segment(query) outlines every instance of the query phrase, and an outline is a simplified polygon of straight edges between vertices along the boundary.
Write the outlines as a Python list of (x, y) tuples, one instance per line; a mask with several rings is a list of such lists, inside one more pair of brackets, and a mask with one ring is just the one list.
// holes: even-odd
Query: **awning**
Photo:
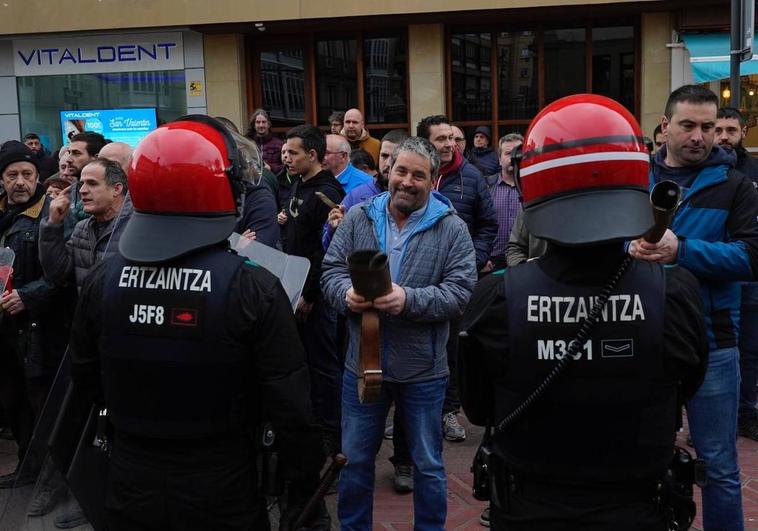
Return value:
[[(711, 34), (683, 34), (682, 37), (691, 56), (690, 60), (693, 72), (694, 82), (701, 83), (715, 80), (728, 79), (730, 75), (730, 35), (726, 33), (713, 33)], [(740, 75), (758, 74), (758, 53), (752, 60), (740, 63)]]

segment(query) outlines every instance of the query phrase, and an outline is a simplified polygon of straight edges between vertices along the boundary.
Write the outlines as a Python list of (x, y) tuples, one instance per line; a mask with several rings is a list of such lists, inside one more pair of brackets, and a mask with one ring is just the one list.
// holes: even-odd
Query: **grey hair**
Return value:
[(499, 141), (499, 153), (502, 154), (503, 143), (504, 144), (508, 142), (516, 142), (523, 143), (524, 137), (519, 133), (512, 132), (514, 133), (509, 133), (502, 137)]
[(428, 159), (430, 163), (431, 177), (433, 181), (437, 178), (441, 163), (439, 155), (434, 146), (425, 138), (417, 137), (409, 137), (404, 140), (393, 150), (391, 166), (394, 166), (396, 160), (401, 152), (408, 152), (417, 154), (424, 158)]

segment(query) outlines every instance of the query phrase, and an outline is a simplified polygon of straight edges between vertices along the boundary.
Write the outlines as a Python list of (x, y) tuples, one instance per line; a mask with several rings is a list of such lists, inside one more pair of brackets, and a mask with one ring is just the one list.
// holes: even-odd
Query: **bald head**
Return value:
[(122, 142), (113, 142), (104, 146), (100, 151), (98, 155), (99, 158), (112, 161), (120, 165), (122, 169), (126, 172), (128, 168), (129, 161), (133, 151), (131, 147), (127, 144)]
[(348, 140), (353, 141), (360, 139), (364, 129), (364, 119), (362, 113), (357, 109), (353, 108), (348, 110), (345, 114), (344, 119), (344, 133)]

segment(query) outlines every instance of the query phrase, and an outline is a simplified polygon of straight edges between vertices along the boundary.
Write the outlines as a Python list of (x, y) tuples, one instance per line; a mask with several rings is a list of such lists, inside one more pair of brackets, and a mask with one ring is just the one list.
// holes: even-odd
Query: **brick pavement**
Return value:
[[(448, 479), (448, 509), (447, 530), (480, 530), (484, 529), (478, 522), (479, 514), (487, 504), (474, 500), (471, 494), (471, 478), (469, 467), (483, 430), (468, 423), (462, 414), (459, 420), (468, 430), (467, 440), (460, 443), (444, 442), (444, 455)], [(392, 446), (385, 440), (377, 458), (376, 487), (374, 510), (374, 529), (407, 531), (412, 529), (412, 495), (396, 495), (392, 489), (391, 484), (392, 465), (388, 462)], [(758, 531), (758, 442), (740, 438), (738, 444), (743, 486), (743, 501), (746, 531)], [(15, 444), (0, 440), (0, 474), (9, 472), (15, 465)], [(334, 518), (333, 529), (338, 529), (336, 518), (336, 495), (329, 495), (326, 501)], [(51, 525), (30, 526), (26, 529), (54, 529)], [(698, 516), (692, 529), (702, 529), (702, 523)], [(679, 444), (685, 445), (686, 432), (679, 434)], [(3, 496), (0, 496), (0, 514), (3, 508)], [(696, 488), (696, 497), (699, 506), (699, 492)], [(81, 526), (77, 531), (83, 531), (89, 527)], [(7, 529), (0, 522), (0, 529)], [(556, 433), (556, 442), (560, 435)]]

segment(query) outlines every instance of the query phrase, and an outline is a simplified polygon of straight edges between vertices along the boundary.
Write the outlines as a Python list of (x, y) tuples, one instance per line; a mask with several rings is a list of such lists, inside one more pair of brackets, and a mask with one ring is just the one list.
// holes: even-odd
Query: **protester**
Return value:
[(41, 411), (66, 346), (68, 325), (67, 308), (72, 302), (63, 291), (56, 290), (53, 285), (45, 280), (38, 256), (39, 222), (47, 216), (50, 203), (39, 180), (36, 155), (20, 142), (8, 141), (0, 149), (0, 173), (5, 190), (0, 197), (0, 243), (16, 252), (13, 267), (12, 288), (0, 295), (0, 399), (18, 445), (19, 464), (15, 472), (0, 477), (0, 489), (31, 482), (41, 463), (27, 463), (26, 474), (20, 475), (19, 470), (31, 439), (35, 423)]
[(311, 377), (311, 395), (317, 419), (324, 429), (324, 445), (328, 454), (335, 454), (339, 448), (339, 396), (340, 360), (337, 353), (335, 332), (330, 324), (324, 311), (319, 282), (324, 251), (321, 242), (322, 230), (330, 209), (315, 193), (319, 192), (335, 203), (339, 203), (345, 195), (342, 187), (329, 171), (321, 168), (326, 149), (326, 138), (322, 131), (309, 124), (290, 129), (287, 134), (287, 170), (296, 177), (291, 188), (285, 209), (278, 214), (278, 221), (282, 227), (282, 246), (285, 253), (307, 258), (310, 262), (310, 270), (297, 305), (296, 315), (300, 337), (306, 350)]
[(684, 198), (674, 217), (671, 227), (657, 244), (640, 239), (632, 242), (628, 251), (637, 259), (666, 264), (677, 264), (691, 271), (700, 282), (710, 350), (705, 381), (687, 406), (689, 428), (698, 456), (707, 462), (707, 483), (702, 489), (704, 529), (726, 529), (738, 531), (744, 528), (739, 470), (736, 442), (739, 395), (739, 351), (737, 345), (739, 327), (740, 281), (753, 281), (758, 270), (758, 194), (749, 178), (730, 168), (735, 162), (734, 154), (714, 145), (718, 98), (712, 91), (697, 85), (685, 85), (670, 93), (661, 122), (667, 143), (656, 153), (650, 181), (674, 180), (684, 191)]
[(330, 133), (333, 134), (340, 134), (340, 133), (344, 126), (344, 119), (345, 113), (341, 111), (336, 111), (331, 113), (328, 119), (330, 127)]
[(474, 146), (468, 153), (467, 158), (472, 164), (478, 168), (483, 175), (487, 176), (495, 173), (499, 170), (500, 166), (498, 154), (490, 147), (491, 141), (491, 135), (490, 128), (486, 126), (480, 126), (476, 128), (473, 140)]
[(506, 267), (506, 252), (513, 225), (516, 217), (521, 209), (520, 195), (515, 186), (512, 158), (513, 151), (523, 142), (523, 136), (517, 133), (510, 133), (501, 138), (499, 143), (500, 171), (485, 178), (495, 208), (498, 224), (498, 233), (494, 241), (488, 269), (495, 270)]
[(55, 173), (58, 165), (57, 161), (41, 142), (39, 135), (30, 132), (24, 135), (23, 142), (34, 154), (39, 171), (40, 181), (43, 181)]
[[(372, 528), (373, 493), (376, 450), (382, 439), (385, 420), (391, 400), (401, 409), (408, 444), (415, 468), (414, 525), (420, 529), (444, 529), (447, 503), (446, 479), (442, 457), (441, 415), (448, 374), (445, 352), (450, 320), (459, 316), (465, 307), (476, 277), (473, 246), (463, 223), (445, 197), (431, 191), (440, 163), (435, 149), (426, 139), (412, 138), (402, 142), (393, 153), (388, 192), (376, 196), (360, 207), (351, 209), (336, 232), (325, 258), (322, 285), (325, 296), (332, 305), (349, 315), (349, 343), (342, 390), (342, 448), (349, 460), (340, 477), (338, 504), (341, 529), (364, 530)], [(377, 402), (358, 402), (357, 381), (362, 378), (359, 343), (361, 336), (359, 314), (369, 309), (378, 310), (382, 335), (383, 382)], [(392, 282), (391, 292), (372, 301), (363, 299), (351, 282), (346, 258), (355, 250), (375, 249), (387, 254)]]
[(282, 169), (281, 152), (283, 141), (271, 132), (272, 124), (269, 115), (267, 111), (259, 108), (254, 111), (251, 117), (248, 130), (245, 135), (250, 139), (255, 141), (261, 151), (264, 163), (275, 175)]
[(327, 147), (324, 159), (324, 167), (329, 170), (342, 186), (346, 194), (351, 192), (354, 188), (371, 182), (370, 176), (358, 169), (350, 163), (350, 146), (346, 139), (340, 135), (330, 134), (326, 136)]
[(378, 162), (380, 144), (378, 140), (372, 137), (369, 132), (365, 127), (364, 117), (360, 110), (354, 108), (348, 110), (344, 116), (344, 127), (339, 133), (348, 140), (352, 149), (362, 149), (370, 153), (376, 162)]

